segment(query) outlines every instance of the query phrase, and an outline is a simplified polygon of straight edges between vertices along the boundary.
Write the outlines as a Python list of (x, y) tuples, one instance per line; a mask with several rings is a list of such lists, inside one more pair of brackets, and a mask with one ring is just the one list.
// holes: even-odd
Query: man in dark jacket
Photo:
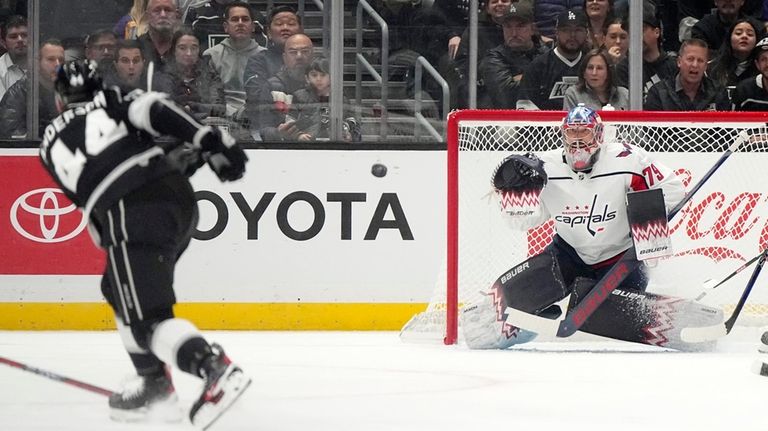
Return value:
[[(39, 130), (40, 134), (50, 120), (58, 115), (55, 104), (54, 83), (58, 66), (64, 63), (65, 58), (62, 43), (56, 39), (49, 39), (42, 43), (39, 52), (39, 100), (38, 104), (39, 120)], [(6, 138), (24, 136), (31, 138), (27, 133), (27, 96), (29, 81), (26, 75), (21, 79), (15, 82), (4, 95), (0, 101), (0, 137)]]
[(679, 72), (675, 77), (666, 79), (654, 85), (648, 92), (644, 106), (644, 110), (667, 111), (705, 111), (710, 110), (725, 111), (730, 110), (730, 103), (726, 91), (705, 74), (708, 60), (708, 48), (706, 42), (698, 39), (689, 39), (682, 43), (677, 61)]
[(279, 72), (283, 66), (283, 47), (288, 38), (303, 31), (301, 19), (293, 8), (288, 6), (277, 6), (270, 11), (267, 24), (269, 40), (266, 50), (259, 51), (249, 58), (246, 65), (243, 77), (246, 95), (246, 110), (250, 125), (251, 132), (256, 134), (255, 138), (258, 138), (259, 120), (259, 107), (261, 90), (266, 84), (267, 80)]
[(479, 74), (485, 85), (485, 91), (478, 95), (478, 108), (515, 109), (518, 96), (518, 91), (525, 67), (537, 56), (546, 52), (547, 48), (542, 45), (540, 38), (535, 35), (533, 20), (534, 18), (532, 9), (527, 3), (513, 3), (510, 7), (509, 13), (502, 19), (502, 26), (504, 37), (504, 43), (490, 50), (485, 58), (480, 63)]
[(283, 69), (274, 76), (268, 79), (266, 84), (261, 90), (259, 108), (259, 131), (262, 141), (281, 141), (285, 137), (295, 135), (292, 124), (295, 120), (286, 115), (290, 110), (293, 93), (305, 87), (305, 69), (313, 60), (313, 44), (310, 38), (303, 34), (296, 34), (286, 40), (284, 48), (283, 58), (284, 64)]
[[(643, 24), (643, 31), (642, 35), (643, 41), (643, 67), (642, 71), (643, 87), (644, 96), (654, 84), (668, 78), (672, 78), (677, 74), (678, 70), (675, 57), (671, 56), (662, 48), (661, 44), (662, 32), (659, 21), (650, 8), (644, 9)], [(629, 57), (627, 56), (620, 61), (616, 68), (616, 85), (629, 88)]]
[(580, 10), (570, 10), (559, 14), (557, 24), (557, 44), (555, 48), (535, 58), (526, 68), (520, 86), (517, 108), (521, 109), (562, 110), (565, 92), (568, 88), (578, 82), (578, 76), (583, 54), (587, 43), (588, 20), (585, 14)]

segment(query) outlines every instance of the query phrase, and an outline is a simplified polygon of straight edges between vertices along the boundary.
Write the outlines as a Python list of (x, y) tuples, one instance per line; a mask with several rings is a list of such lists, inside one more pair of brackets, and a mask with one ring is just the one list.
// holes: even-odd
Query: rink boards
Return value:
[[(205, 167), (193, 179), (201, 214), (195, 239), (178, 265), (175, 283), (178, 300), (177, 311), (206, 329), (396, 329), (429, 302), (444, 264), (446, 227), (445, 155), (444, 151), (249, 150), (249, 169), (243, 181), (222, 185)], [(0, 204), (0, 329), (113, 329), (110, 312), (98, 292), (104, 261), (102, 252), (93, 245), (78, 211), (74, 211), (40, 166), (34, 150), (0, 150), (0, 169), (3, 173)], [(756, 250), (768, 220), (756, 210), (738, 232), (728, 228), (718, 231), (702, 228), (697, 237), (684, 239), (685, 246), (699, 249), (713, 246), (711, 237), (727, 232), (748, 249), (741, 253), (751, 258), (750, 250)], [(701, 175), (713, 158), (713, 154), (660, 154), (667, 165)], [(727, 201), (699, 215), (696, 225), (702, 227), (708, 219), (721, 220)], [(739, 185), (724, 182), (717, 185), (725, 194), (739, 193)], [(371, 165), (381, 163), (388, 167), (385, 177), (372, 176)], [(765, 206), (766, 195), (758, 191), (758, 205)], [(702, 262), (693, 260), (687, 270), (694, 271)], [(755, 182), (757, 189), (768, 183), (767, 178)], [(681, 226), (679, 232), (689, 236), (690, 229)], [(499, 160), (501, 154), (489, 154), (490, 159)]]

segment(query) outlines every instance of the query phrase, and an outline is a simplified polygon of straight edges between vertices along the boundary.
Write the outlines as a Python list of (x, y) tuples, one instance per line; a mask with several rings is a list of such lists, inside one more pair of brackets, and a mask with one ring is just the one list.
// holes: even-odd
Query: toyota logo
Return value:
[[(61, 218), (69, 214), (77, 211), (77, 207), (66, 199), (66, 206), (61, 206), (60, 199), (65, 200), (65, 194), (58, 188), (42, 188), (27, 192), (16, 199), (10, 210), (11, 223), (15, 230), (24, 237), (32, 241), (44, 243), (56, 243), (66, 241), (78, 235), (86, 227), (87, 221), (78, 211), (77, 216), (81, 218), (78, 226), (70, 232), (60, 233), (59, 230)], [(19, 219), (20, 214), (30, 214), (39, 218), (40, 236), (31, 233), (20, 224)], [(40, 195), (39, 203), (35, 198), (35, 204), (30, 204), (29, 197)]]

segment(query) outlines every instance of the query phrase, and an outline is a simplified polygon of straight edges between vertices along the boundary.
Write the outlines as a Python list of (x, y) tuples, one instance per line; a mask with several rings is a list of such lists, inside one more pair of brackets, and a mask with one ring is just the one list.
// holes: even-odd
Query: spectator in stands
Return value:
[(148, 0), (133, 0), (133, 4), (128, 14), (123, 16), (114, 27), (113, 32), (123, 39), (136, 39), (147, 32), (147, 17), (146, 13)]
[[(662, 49), (662, 32), (659, 21), (653, 11), (648, 8), (644, 8), (643, 22), (642, 45), (643, 67), (642, 72), (643, 92), (644, 96), (652, 86), (661, 80), (674, 78), (678, 72), (677, 62), (675, 58)], [(624, 87), (628, 87), (629, 83), (629, 58), (624, 57), (616, 67), (616, 85)]]
[(110, 30), (102, 29), (94, 32), (87, 36), (85, 43), (85, 55), (87, 59), (97, 62), (102, 74), (105, 74), (109, 68), (113, 65), (115, 57), (117, 38), (115, 34)]
[[(483, 9), (478, 17), (477, 40), (477, 61), (478, 66), (489, 50), (504, 43), (504, 36), (500, 21), (507, 13), (511, 4), (511, 0), (485, 0)], [(460, 107), (467, 107), (469, 66), (469, 28), (466, 28), (462, 35), (454, 63), (459, 82), (458, 90), (458, 102)], [(478, 87), (478, 93), (482, 92), (483, 81), (476, 83)]]
[(222, 118), (225, 114), (225, 106), (223, 85), (219, 76), (211, 66), (208, 57), (200, 57), (200, 42), (193, 30), (185, 26), (174, 34), (172, 45), (174, 56), (167, 69), (171, 76), (173, 87), (170, 94), (173, 100), (182, 106), (197, 119), (201, 120), (210, 116)]
[[(305, 73), (307, 66), (313, 61), (313, 44), (310, 38), (303, 34), (295, 34), (285, 41), (283, 57), (284, 65), (281, 71), (274, 76), (268, 79), (266, 85), (262, 87), (260, 95), (259, 106), (260, 110), (258, 120), (260, 138), (265, 141), (279, 141), (290, 137), (285, 135), (291, 132), (292, 127), (291, 118), (285, 117), (289, 112), (293, 93), (305, 87)], [(254, 136), (258, 141), (259, 136)]]
[[(142, 45), (139, 41), (130, 39), (126, 40), (118, 40), (114, 65), (110, 72), (104, 76), (104, 81), (106, 85), (114, 85), (118, 86), (127, 92), (139, 88), (144, 90), (148, 90), (147, 83), (148, 79), (150, 79), (147, 75), (147, 63), (142, 49)], [(153, 71), (151, 88), (155, 90), (170, 93), (172, 89), (172, 84), (170, 76), (161, 72)]]
[(724, 42), (717, 51), (715, 57), (708, 65), (708, 75), (717, 83), (730, 90), (738, 84), (743, 79), (757, 75), (758, 71), (752, 57), (752, 52), (758, 40), (762, 39), (763, 29), (755, 26), (755, 21), (751, 19), (740, 18), (730, 27), (728, 41)]
[(238, 122), (243, 122), (246, 98), (243, 76), (248, 58), (265, 49), (258, 44), (252, 37), (254, 24), (252, 10), (249, 4), (241, 1), (234, 1), (226, 6), (224, 14), (225, 20), (223, 25), (228, 37), (219, 44), (204, 51), (203, 56), (209, 58), (212, 66), (220, 76), (224, 86), (227, 111), (227, 116)]
[(8, 18), (0, 27), (0, 43), (7, 52), (0, 57), (0, 100), (7, 90), (17, 81), (24, 77), (27, 69), (27, 53), (28, 29), (26, 17), (15, 15)]
[(545, 53), (548, 49), (542, 42), (535, 32), (533, 10), (529, 5), (522, 3), (513, 3), (510, 7), (509, 11), (502, 20), (502, 26), (504, 37), (504, 43), (490, 50), (487, 56), (480, 62), (479, 73), (480, 79), (484, 81), (486, 90), (483, 94), (484, 98), (478, 97), (478, 108), (515, 109), (518, 97), (518, 91), (525, 67), (532, 62), (534, 58)]
[[(330, 107), (329, 103), (330, 91), (330, 70), (328, 60), (324, 58), (315, 58), (306, 68), (305, 77), (306, 83), (305, 87), (294, 92), (288, 116), (287, 127), (281, 133), (285, 140), (310, 141), (321, 139), (328, 139), (330, 135)], [(350, 142), (360, 142), (360, 132), (356, 120), (348, 109), (349, 105), (345, 97), (344, 102), (344, 127), (343, 140)]]
[(578, 82), (579, 70), (585, 48), (587, 44), (588, 30), (588, 20), (581, 10), (568, 10), (558, 15), (556, 37), (557, 43), (554, 49), (535, 58), (525, 70), (521, 81), (519, 99), (517, 105), (517, 109), (529, 109), (558, 110), (562, 109), (564, 96), (567, 89)]
[(594, 110), (600, 110), (609, 105), (616, 110), (629, 110), (629, 93), (626, 88), (616, 86), (614, 79), (614, 73), (609, 54), (603, 47), (588, 52), (582, 61), (577, 84), (566, 91), (563, 106), (563, 110), (569, 111), (580, 103)]
[(447, 41), (448, 56), (452, 61), (456, 56), (461, 39), (461, 36), (467, 24), (468, 19), (469, 1), (443, 0), (435, 0), (433, 7), (445, 20), (444, 25), (439, 29), (442, 33), (438, 36)]
[[(693, 26), (691, 33), (691, 37), (703, 40), (708, 44), (712, 54), (719, 49), (728, 36), (728, 30), (735, 22), (738, 19), (747, 17), (742, 10), (744, 4), (744, 0), (715, 0), (716, 9), (703, 17)], [(753, 27), (758, 28), (762, 23), (755, 22)]]
[[(42, 43), (39, 51), (38, 66), (39, 94), (38, 105), (39, 127), (38, 133), (41, 135), (44, 129), (51, 120), (58, 115), (55, 103), (54, 83), (58, 66), (64, 63), (64, 48), (61, 41), (56, 39), (48, 39)], [(27, 101), (28, 83), (27, 74), (21, 79), (15, 82), (8, 90), (0, 101), (0, 136), (5, 138), (23, 136), (30, 138), (27, 134)]]
[(246, 110), (252, 132), (257, 134), (259, 126), (258, 122), (260, 97), (262, 88), (266, 85), (267, 80), (277, 74), (283, 66), (283, 48), (287, 39), (295, 34), (304, 33), (300, 17), (296, 13), (294, 8), (287, 6), (277, 6), (270, 11), (267, 21), (269, 41), (266, 49), (255, 53), (247, 61), (243, 78), (246, 92)]
[[(233, 0), (208, 0), (202, 3), (194, 4), (190, 8), (184, 20), (185, 25), (190, 26), (194, 31), (201, 43), (201, 50), (204, 51), (216, 45), (228, 37), (225, 26), (226, 22), (225, 15), (227, 7), (231, 4)], [(266, 37), (262, 26), (263, 18), (260, 13), (256, 17), (256, 12), (251, 10), (251, 15), (252, 22), (250, 28), (251, 33), (249, 36), (255, 38), (258, 43), (263, 46), (266, 45)]]
[(754, 48), (752, 58), (759, 72), (756, 76), (747, 78), (741, 81), (737, 86), (733, 95), (733, 106), (735, 111), (768, 111), (768, 37), (760, 40)]
[(541, 35), (549, 39), (554, 40), (556, 36), (556, 21), (558, 16), (565, 11), (570, 10), (582, 10), (583, 0), (534, 0), (534, 13), (536, 26)]
[(154, 63), (155, 71), (164, 71), (167, 63), (173, 56), (172, 41), (174, 33), (180, 25), (180, 17), (177, 5), (177, 0), (148, 0), (147, 9), (147, 23), (148, 29), (146, 33), (138, 38), (143, 47), (142, 50), (145, 56), (146, 61)]
[(698, 111), (715, 110), (719, 111), (730, 110), (730, 104), (726, 91), (705, 74), (709, 54), (706, 42), (693, 38), (682, 42), (677, 61), (679, 71), (674, 79), (666, 79), (652, 86), (647, 94), (644, 106), (644, 110), (671, 111)]
[(629, 42), (628, 23), (626, 18), (616, 16), (606, 20), (604, 28), (604, 41), (603, 45), (611, 61), (612, 66), (617, 64), (626, 57), (629, 47)]
[(605, 33), (605, 23), (614, 16), (613, 7), (614, 9), (614, 0), (584, 0), (583, 9), (589, 20), (589, 39), (588, 48), (597, 48), (603, 46)]

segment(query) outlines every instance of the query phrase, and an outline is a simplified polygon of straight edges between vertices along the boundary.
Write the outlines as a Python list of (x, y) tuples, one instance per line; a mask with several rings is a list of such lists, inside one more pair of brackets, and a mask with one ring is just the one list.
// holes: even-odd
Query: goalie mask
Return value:
[(563, 120), (562, 129), (564, 144), (565, 160), (572, 169), (577, 172), (590, 170), (598, 159), (600, 148), (603, 142), (603, 123), (597, 112), (583, 105), (583, 103), (571, 109)]
[(103, 83), (102, 78), (98, 70), (96, 62), (88, 60), (69, 61), (58, 68), (55, 84), (57, 107), (62, 110), (74, 104), (83, 103), (92, 100), (95, 92), (103, 89)]

